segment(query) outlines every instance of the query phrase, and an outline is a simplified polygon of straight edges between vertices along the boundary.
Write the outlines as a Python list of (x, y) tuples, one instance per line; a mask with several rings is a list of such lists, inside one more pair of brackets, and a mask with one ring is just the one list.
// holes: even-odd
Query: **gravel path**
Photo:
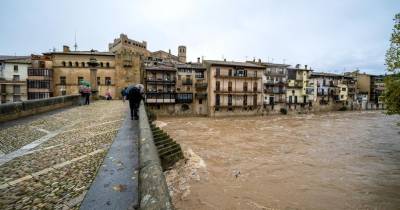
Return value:
[[(120, 101), (99, 101), (87, 106), (82, 106), (47, 115), (9, 127), (0, 130), (0, 158), (20, 152), (9, 160), (0, 165), (0, 209), (61, 209), (78, 208), (100, 165), (122, 122), (127, 106)], [(39, 138), (46, 140), (38, 143)], [(24, 151), (20, 148), (30, 148)], [(53, 135), (46, 139), (46, 135)]]

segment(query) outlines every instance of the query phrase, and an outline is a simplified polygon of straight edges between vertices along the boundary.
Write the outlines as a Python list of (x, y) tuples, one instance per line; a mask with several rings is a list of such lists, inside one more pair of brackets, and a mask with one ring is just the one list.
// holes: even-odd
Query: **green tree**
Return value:
[(387, 51), (385, 60), (386, 62), (387, 69), (391, 74), (385, 78), (385, 91), (383, 95), (388, 114), (400, 114), (400, 71), (399, 73), (400, 67), (400, 13), (395, 15), (394, 22), (395, 22), (392, 34), (390, 40), (390, 47)]

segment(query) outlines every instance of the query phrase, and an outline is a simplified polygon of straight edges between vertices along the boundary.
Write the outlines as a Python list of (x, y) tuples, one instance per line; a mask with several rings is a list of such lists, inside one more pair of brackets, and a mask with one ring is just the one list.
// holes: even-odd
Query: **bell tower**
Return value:
[(186, 63), (186, 46), (180, 45), (182, 46), (178, 46), (178, 58), (179, 62)]

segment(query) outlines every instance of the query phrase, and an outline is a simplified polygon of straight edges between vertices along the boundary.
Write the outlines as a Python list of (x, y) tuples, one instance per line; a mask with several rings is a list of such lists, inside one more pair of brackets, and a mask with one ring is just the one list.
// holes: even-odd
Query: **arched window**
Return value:
[(63, 60), (62, 64), (65, 68), (66, 65), (66, 62), (64, 61)]
[(70, 68), (71, 66), (72, 68), (72, 62), (70, 60), (68, 64)]
[(85, 62), (81, 62), (81, 66), (84, 67), (85, 67)]
[(78, 67), (79, 67), (79, 62), (75, 62), (75, 66)]
[(103, 67), (103, 62), (100, 62), (100, 67)]
[(110, 67), (110, 65), (108, 61), (106, 64), (106, 67)]

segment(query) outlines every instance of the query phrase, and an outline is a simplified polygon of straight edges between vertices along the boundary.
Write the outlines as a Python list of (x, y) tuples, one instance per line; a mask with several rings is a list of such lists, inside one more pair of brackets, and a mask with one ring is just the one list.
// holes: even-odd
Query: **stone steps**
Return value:
[(162, 167), (164, 171), (173, 166), (179, 160), (184, 158), (182, 150), (179, 144), (174, 141), (170, 136), (161, 129), (153, 124), (150, 124), (151, 129), (153, 134), (153, 139), (158, 151), (158, 152), (161, 162)]

